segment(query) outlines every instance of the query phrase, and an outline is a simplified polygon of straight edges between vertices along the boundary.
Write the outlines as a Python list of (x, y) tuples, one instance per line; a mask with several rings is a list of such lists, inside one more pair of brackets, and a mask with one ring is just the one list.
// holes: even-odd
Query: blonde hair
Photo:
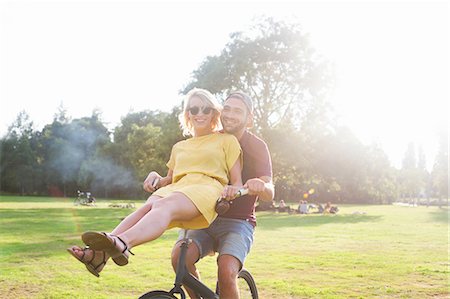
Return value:
[(211, 127), (212, 131), (219, 131), (222, 127), (220, 120), (220, 112), (222, 109), (222, 107), (214, 96), (208, 91), (204, 89), (194, 88), (188, 92), (185, 97), (183, 110), (179, 117), (180, 124), (183, 132), (183, 135), (186, 136), (190, 135), (194, 136), (194, 133), (192, 123), (189, 118), (189, 110), (192, 97), (197, 97), (201, 99), (204, 104), (209, 106), (213, 108), (213, 116), (211, 122)]

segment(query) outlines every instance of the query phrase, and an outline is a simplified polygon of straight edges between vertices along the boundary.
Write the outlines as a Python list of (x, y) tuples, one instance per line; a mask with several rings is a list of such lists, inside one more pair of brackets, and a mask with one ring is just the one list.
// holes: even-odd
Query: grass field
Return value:
[[(259, 212), (255, 243), (246, 263), (246, 268), (250, 270), (256, 279), (261, 298), (450, 298), (449, 287), (449, 233), (448, 210), (434, 207), (370, 206), (342, 206), (338, 215), (293, 215)], [(70, 199), (35, 197), (13, 197), (1, 196), (0, 201), (0, 298), (137, 298), (140, 294), (153, 289), (171, 289), (174, 277), (170, 265), (170, 250), (177, 236), (177, 230), (169, 230), (157, 241), (135, 248), (129, 265), (120, 268), (111, 263), (107, 265), (99, 278), (93, 276), (64, 250), (71, 245), (81, 245), (80, 234), (87, 230), (109, 231), (132, 210), (107, 208), (110, 201), (101, 201), (97, 207), (74, 207)], [(199, 265), (203, 280), (213, 287), (216, 275), (215, 258), (209, 257), (201, 261)]]

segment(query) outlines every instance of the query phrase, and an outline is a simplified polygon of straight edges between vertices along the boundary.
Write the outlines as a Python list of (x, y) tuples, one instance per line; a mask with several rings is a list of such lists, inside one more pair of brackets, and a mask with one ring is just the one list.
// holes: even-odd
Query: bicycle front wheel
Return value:
[(164, 291), (151, 291), (139, 297), (139, 299), (176, 299), (178, 298), (168, 292)]
[(238, 288), (240, 296), (241, 299), (258, 299), (258, 294), (255, 281), (251, 274), (247, 270), (243, 269), (239, 272), (238, 277)]

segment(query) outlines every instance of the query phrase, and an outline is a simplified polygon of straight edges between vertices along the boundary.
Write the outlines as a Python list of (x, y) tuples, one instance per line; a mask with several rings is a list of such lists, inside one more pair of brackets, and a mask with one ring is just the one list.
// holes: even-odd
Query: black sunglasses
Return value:
[(201, 110), (204, 115), (209, 115), (214, 108), (210, 107), (201, 107), (201, 108), (197, 106), (194, 106), (187, 109), (190, 113), (192, 115), (197, 115), (200, 111)]

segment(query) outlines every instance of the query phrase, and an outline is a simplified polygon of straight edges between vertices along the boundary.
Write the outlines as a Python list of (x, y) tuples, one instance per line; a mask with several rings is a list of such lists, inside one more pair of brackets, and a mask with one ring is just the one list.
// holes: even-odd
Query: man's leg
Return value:
[[(213, 254), (213, 248), (214, 240), (209, 233), (211, 233), (210, 229), (214, 227), (214, 221), (208, 228), (197, 230), (188, 230), (186, 236), (184, 231), (181, 231), (177, 242), (174, 246), (172, 253), (172, 264), (175, 271), (177, 265), (180, 252), (180, 248), (181, 242), (185, 237), (189, 238), (193, 242), (189, 244), (186, 256), (186, 265), (189, 272), (199, 279), (200, 279), (200, 274), (195, 265), (199, 259), (211, 253)], [(190, 289), (186, 288), (186, 292), (187, 291), (191, 298), (197, 298), (195, 294)]]
[(221, 298), (234, 299), (239, 299), (239, 295), (237, 281), (237, 277), (239, 272), (241, 268), (241, 262), (236, 258), (230, 255), (225, 254), (219, 256), (218, 261), (218, 275), (220, 295)]
[(237, 276), (243, 265), (246, 257), (250, 250), (253, 240), (254, 227), (248, 222), (244, 220), (235, 219), (219, 218), (215, 228), (217, 233), (215, 237), (218, 242), (218, 248), (219, 256), (217, 261), (218, 267), (218, 274), (219, 286), (221, 298), (239, 298), (237, 282)]

